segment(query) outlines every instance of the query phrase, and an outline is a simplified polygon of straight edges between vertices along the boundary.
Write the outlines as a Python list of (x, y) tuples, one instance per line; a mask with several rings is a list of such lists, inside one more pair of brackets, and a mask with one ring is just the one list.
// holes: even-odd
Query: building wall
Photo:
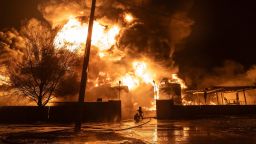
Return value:
[[(73, 122), (76, 120), (78, 112), (76, 103), (62, 103), (56, 106), (47, 106), (39, 109), (38, 107), (34, 106), (8, 106), (0, 107), (0, 122), (12, 122), (16, 123), (25, 122), (23, 123), (31, 122), (35, 122), (39, 121), (46, 122)], [(85, 122), (108, 121), (120, 121), (121, 119), (121, 101), (110, 101), (108, 102), (85, 102), (83, 106), (83, 121)]]
[(177, 105), (173, 105), (173, 104), (172, 100), (157, 100), (156, 104), (157, 112), (157, 119), (167, 119), (186, 118), (190, 118), (209, 117), (214, 116), (233, 115), (241, 115), (256, 114), (256, 105), (193, 105), (187, 106)]

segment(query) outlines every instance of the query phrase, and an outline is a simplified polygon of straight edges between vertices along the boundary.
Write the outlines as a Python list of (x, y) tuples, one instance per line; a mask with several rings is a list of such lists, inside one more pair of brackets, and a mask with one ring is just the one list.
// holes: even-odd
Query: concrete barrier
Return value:
[[(77, 105), (74, 101), (69, 103), (59, 103), (55, 106), (48, 106), (41, 108), (39, 108), (35, 106), (6, 106), (0, 107), (0, 122), (19, 123), (35, 122), (39, 121), (44, 122), (73, 122), (76, 120), (77, 116)], [(91, 122), (102, 121), (107, 122), (120, 121), (121, 119), (121, 101), (110, 101), (108, 102), (85, 102), (83, 108), (83, 121), (86, 122)]]

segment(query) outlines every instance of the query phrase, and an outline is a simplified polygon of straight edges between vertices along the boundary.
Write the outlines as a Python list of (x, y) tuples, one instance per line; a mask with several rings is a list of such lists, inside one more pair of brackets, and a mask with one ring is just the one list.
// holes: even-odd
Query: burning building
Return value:
[[(151, 111), (156, 109), (156, 100), (170, 100), (173, 105), (183, 106), (194, 105), (218, 105), (216, 104), (229, 105), (251, 103), (255, 100), (245, 96), (242, 102), (241, 93), (246, 90), (252, 87), (230, 89), (226, 87), (204, 89), (203, 87), (208, 87), (203, 80), (198, 82), (203, 86), (201, 90), (186, 90), (188, 85), (178, 76), (179, 70), (178, 64), (174, 60), (175, 52), (184, 41), (191, 34), (194, 21), (188, 15), (188, 5), (181, 9), (169, 10), (167, 6), (161, 6), (155, 9), (155, 3), (162, 3), (148, 0), (127, 2), (120, 0), (112, 0), (102, 1), (97, 2), (92, 38), (92, 49), (89, 67), (88, 83), (86, 93), (86, 101), (95, 101), (100, 100), (104, 101), (121, 99), (122, 100), (125, 111), (134, 110), (140, 105), (146, 110)], [(90, 1), (71, 1), (67, 0), (63, 1), (50, 0), (39, 4), (38, 8), (46, 22), (47, 21), (52, 29), (57, 31), (53, 41), (55, 49), (65, 49), (74, 54), (78, 60), (76, 67), (74, 69), (75, 76), (73, 78), (61, 83), (64, 89), (68, 91), (74, 91), (67, 97), (62, 97), (63, 93), (57, 93), (61, 96), (54, 100), (59, 101), (74, 101), (77, 99), (82, 57), (88, 32), (88, 18), (90, 6)], [(11, 30), (4, 32), (0, 32), (0, 45), (4, 50), (0, 52), (0, 71), (0, 87), (8, 86), (8, 76), (5, 72), (7, 68), (7, 61), (12, 61), (10, 57), (21, 61), (24, 51), (24, 40), (17, 30)], [(142, 6), (148, 6), (156, 11), (154, 14)], [(253, 68), (247, 75), (254, 75)], [(213, 78), (207, 77), (207, 81), (214, 81)], [(243, 94), (254, 95), (252, 91)], [(30, 23), (36, 22), (33, 18)], [(227, 78), (231, 74), (226, 74)], [(166, 10), (163, 14), (162, 9)], [(252, 80), (249, 84), (253, 84)], [(227, 70), (220, 70), (225, 72)]]
[[(127, 86), (130, 94), (129, 98), (136, 106), (144, 105), (146, 109), (154, 109), (154, 100), (159, 98), (159, 85), (162, 77), (170, 77), (170, 80), (174, 83), (181, 83), (182, 88), (186, 88), (184, 83), (177, 75), (172, 72), (171, 68), (166, 68), (148, 56), (141, 54), (132, 55), (128, 52), (120, 48), (119, 43), (122, 38), (122, 34), (126, 32), (126, 26), (131, 24), (135, 18), (130, 14), (128, 15), (124, 14), (124, 20), (125, 24), (113, 23), (108, 24), (106, 23), (102, 24), (100, 20), (94, 22), (94, 27), (92, 37), (93, 52), (91, 56), (91, 63), (89, 67), (90, 72), (88, 81), (90, 85), (87, 90), (88, 92), (86, 99), (90, 101), (94, 101), (99, 98), (116, 99), (121, 95), (123, 95), (123, 91), (115, 89), (117, 87), (121, 85), (122, 87)], [(57, 48), (62, 48), (64, 47), (75, 53), (79, 56), (83, 50), (84, 44), (85, 46), (84, 39), (87, 34), (87, 28), (88, 26), (81, 17), (73, 18), (75, 17), (70, 17), (56, 35), (54, 43)], [(148, 98), (150, 102), (144, 100)]]
[[(170, 12), (163, 16), (159, 15), (143, 15), (144, 11), (136, 11), (133, 7), (144, 5), (155, 5), (149, 1), (140, 3), (128, 3), (121, 1), (97, 1), (96, 16), (94, 23), (92, 38), (92, 45), (91, 60), (89, 66), (89, 76), (86, 97), (86, 101), (95, 101), (100, 98), (104, 100), (115, 99), (121, 99), (128, 102), (129, 107), (135, 108), (141, 106), (148, 110), (155, 110), (155, 100), (161, 98), (172, 95), (177, 99), (177, 104), (183, 104), (183, 90), (186, 86), (184, 81), (178, 77), (178, 66), (174, 63), (173, 57), (176, 45), (181, 43), (190, 34), (193, 21), (187, 16), (186, 12)], [(84, 51), (85, 41), (87, 35), (88, 23), (87, 19), (89, 11), (90, 5), (88, 1), (82, 2), (66, 1), (58, 2), (52, 0), (39, 4), (38, 8), (47, 22), (51, 25), (52, 29), (57, 30), (54, 40), (54, 47), (57, 49), (66, 49), (75, 54), (78, 59), (82, 57), (81, 52)], [(76, 100), (77, 94), (73, 94), (72, 98), (59, 98), (56, 100)], [(168, 88), (163, 87), (162, 78), (168, 78)], [(79, 63), (75, 70), (79, 78), (81, 69)], [(23, 41), (21, 36), (16, 40), (11, 42), (18, 42)], [(80, 81), (76, 79), (69, 85), (76, 85), (75, 81)], [(7, 75), (0, 78), (3, 79), (8, 79)], [(9, 43), (5, 45), (13, 46), (13, 43)], [(22, 53), (21, 47), (17, 52)], [(30, 23), (36, 22), (33, 18)], [(1, 34), (4, 40), (4, 34)]]

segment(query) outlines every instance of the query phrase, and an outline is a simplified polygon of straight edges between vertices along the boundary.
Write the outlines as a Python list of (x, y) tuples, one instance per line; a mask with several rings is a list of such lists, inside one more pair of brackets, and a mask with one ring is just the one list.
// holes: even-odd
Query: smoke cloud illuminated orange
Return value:
[[(125, 71), (120, 72), (118, 77), (111, 77), (111, 69), (107, 69), (100, 71), (99, 75), (100, 77), (100, 73), (104, 73), (104, 75), (108, 75), (108, 84), (114, 86), (121, 81), (122, 86), (128, 86), (129, 91), (137, 91), (141, 85), (146, 85), (151, 86), (154, 93), (152, 99), (159, 99), (159, 83), (161, 80), (162, 72), (157, 69), (155, 64), (152, 65), (153, 61), (149, 59), (142, 59), (134, 58), (130, 57), (126, 63), (129, 65), (123, 65)], [(79, 54), (83, 49), (87, 35), (88, 27), (88, 23), (82, 23), (79, 19), (71, 17), (68, 21), (57, 34), (54, 41), (55, 48), (67, 48), (71, 51)], [(93, 31), (92, 38), (92, 45), (98, 49), (97, 55), (98, 55), (100, 59), (108, 63), (110, 59), (113, 59), (113, 55), (115, 55), (117, 51), (111, 50), (111, 54), (107, 52), (112, 48), (116, 46), (118, 36), (122, 28), (116, 24), (102, 25), (98, 21), (94, 21)], [(171, 82), (180, 84), (182, 88), (186, 88), (185, 82), (175, 74), (168, 74), (171, 78)], [(132, 22), (135, 18), (130, 14), (128, 13), (124, 15), (124, 20), (128, 23)], [(99, 77), (98, 79), (93, 80), (96, 87), (103, 85), (99, 81)], [(155, 101), (151, 101), (152, 105), (153, 106), (148, 109), (155, 110)], [(123, 50), (122, 53), (127, 54)]]

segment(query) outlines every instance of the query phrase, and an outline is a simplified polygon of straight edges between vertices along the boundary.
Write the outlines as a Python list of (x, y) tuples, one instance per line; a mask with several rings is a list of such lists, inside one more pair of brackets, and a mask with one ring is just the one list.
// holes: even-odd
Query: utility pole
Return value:
[(120, 88), (121, 84), (121, 81), (119, 81), (119, 99), (120, 101), (120, 96), (121, 86)]
[(77, 117), (75, 125), (75, 130), (76, 132), (80, 132), (81, 131), (81, 127), (83, 115), (83, 106), (85, 97), (85, 93), (87, 81), (88, 69), (90, 55), (91, 41), (93, 26), (94, 16), (95, 10), (96, 0), (92, 0), (91, 7), (91, 11), (89, 20), (88, 33), (86, 42), (86, 46), (84, 52), (84, 58), (83, 62), (82, 73), (80, 85), (79, 97), (78, 101), (78, 105), (77, 110), (78, 110)]

